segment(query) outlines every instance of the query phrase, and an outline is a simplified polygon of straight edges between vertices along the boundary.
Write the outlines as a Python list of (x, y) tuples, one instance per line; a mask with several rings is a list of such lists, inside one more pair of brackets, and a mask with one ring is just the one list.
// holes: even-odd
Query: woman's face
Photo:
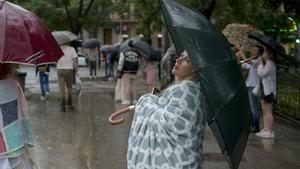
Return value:
[(193, 73), (193, 68), (191, 62), (190, 64), (190, 60), (186, 51), (184, 51), (176, 60), (176, 62), (173, 68), (172, 72), (175, 76), (177, 80), (184, 80), (191, 76)]

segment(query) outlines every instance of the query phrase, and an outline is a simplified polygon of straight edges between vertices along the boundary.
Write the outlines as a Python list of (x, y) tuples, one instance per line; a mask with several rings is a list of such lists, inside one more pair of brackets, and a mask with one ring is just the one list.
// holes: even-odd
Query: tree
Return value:
[(110, 6), (113, 6), (111, 1), (103, 0), (50, 0), (52, 1), (46, 0), (13, 0), (14, 3), (18, 4), (31, 11), (40, 17), (48, 26), (52, 30), (69, 30), (74, 33), (79, 34), (83, 27), (89, 31), (94, 32), (98, 27), (102, 25), (106, 22), (109, 22), (109, 16), (112, 11), (111, 10)]
[[(151, 36), (153, 32), (157, 31), (161, 31), (162, 27), (162, 23), (161, 12), (159, 4), (157, 0), (156, 1), (150, 0), (133, 0), (130, 2), (134, 3), (135, 8), (134, 13), (134, 14), (138, 21), (137, 29), (137, 33), (140, 33), (144, 35), (146, 41), (148, 41), (151, 45)], [(215, 5), (215, 0), (182, 0), (180, 1), (186, 5), (196, 8), (197, 10), (201, 12), (208, 18), (211, 16)]]

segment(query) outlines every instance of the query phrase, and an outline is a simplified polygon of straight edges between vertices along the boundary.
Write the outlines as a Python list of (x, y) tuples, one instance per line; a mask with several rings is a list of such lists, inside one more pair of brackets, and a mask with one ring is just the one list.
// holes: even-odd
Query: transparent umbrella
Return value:
[(53, 32), (52, 33), (52, 34), (57, 42), (59, 42), (57, 43), (61, 45), (67, 43), (69, 43), (70, 42), (78, 39), (78, 36), (75, 34), (71, 32), (67, 31), (55, 31)]

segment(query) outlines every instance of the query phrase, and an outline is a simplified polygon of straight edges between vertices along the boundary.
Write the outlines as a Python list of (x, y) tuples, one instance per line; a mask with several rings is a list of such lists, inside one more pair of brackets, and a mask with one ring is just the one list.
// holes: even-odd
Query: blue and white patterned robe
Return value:
[(206, 124), (205, 100), (200, 89), (200, 83), (187, 80), (183, 80), (180, 84), (176, 84), (170, 87), (159, 97), (152, 94), (146, 94), (141, 97), (135, 107), (135, 111), (128, 143), (128, 151), (127, 155), (128, 165), (128, 169), (188, 169), (192, 168), (197, 169), (201, 169), (202, 159), (203, 140)]

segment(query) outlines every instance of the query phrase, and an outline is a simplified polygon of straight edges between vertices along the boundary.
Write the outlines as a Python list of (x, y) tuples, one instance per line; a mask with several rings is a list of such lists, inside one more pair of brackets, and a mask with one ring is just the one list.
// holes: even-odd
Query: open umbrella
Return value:
[(286, 52), (284, 48), (278, 41), (271, 37), (257, 32), (249, 32), (248, 35), (250, 36), (248, 37), (258, 41), (260, 43), (271, 49), (277, 54), (281, 55), (282, 56), (286, 56)]
[(139, 36), (134, 36), (130, 38), (129, 38), (120, 44), (120, 51), (125, 51), (128, 47), (128, 43), (131, 41), (136, 42), (141, 40), (142, 38)]
[(116, 50), (117, 50), (115, 46), (110, 44), (107, 44), (100, 47), (100, 49), (101, 52), (116, 52)]
[(78, 39), (78, 36), (75, 34), (71, 32), (67, 31), (56, 31), (52, 32), (52, 34), (57, 42), (61, 45), (62, 44), (69, 43)]
[(253, 31), (257, 32), (261, 32), (260, 30), (251, 25), (247, 24), (231, 23), (233, 24), (228, 24), (223, 30), (222, 32), (229, 42), (229, 43), (234, 45), (237, 44), (241, 44), (243, 52), (247, 51), (249, 52), (252, 46), (257, 45), (258, 45), (258, 42), (248, 37), (248, 32)]
[(166, 24), (178, 52), (182, 53), (185, 49), (190, 57), (191, 62), (198, 75), (201, 86), (203, 89), (208, 103), (207, 108), (208, 113), (207, 118), (210, 127), (218, 142), (222, 152), (226, 158), (230, 167), (234, 169), (238, 168), (243, 153), (247, 142), (250, 128), (250, 114), (248, 97), (246, 89), (239, 66), (236, 61), (229, 44), (224, 35), (201, 14), (182, 5), (173, 0), (160, 0), (161, 7)]
[(63, 54), (59, 46), (53, 37), (44, 23), (35, 15), (19, 6), (9, 2), (0, 0), (0, 63), (17, 63), (35, 65), (56, 63), (57, 61)]
[(87, 48), (94, 49), (92, 48), (100, 47), (101, 43), (102, 43), (100, 39), (94, 38), (90, 38), (86, 40), (85, 40), (82, 45), (82, 47)]
[(133, 42), (132, 44), (138, 53), (144, 57), (149, 60), (155, 61), (159, 61), (161, 60), (161, 56), (160, 52), (156, 51), (152, 48), (151, 47), (147, 42), (141, 40), (139, 41)]

